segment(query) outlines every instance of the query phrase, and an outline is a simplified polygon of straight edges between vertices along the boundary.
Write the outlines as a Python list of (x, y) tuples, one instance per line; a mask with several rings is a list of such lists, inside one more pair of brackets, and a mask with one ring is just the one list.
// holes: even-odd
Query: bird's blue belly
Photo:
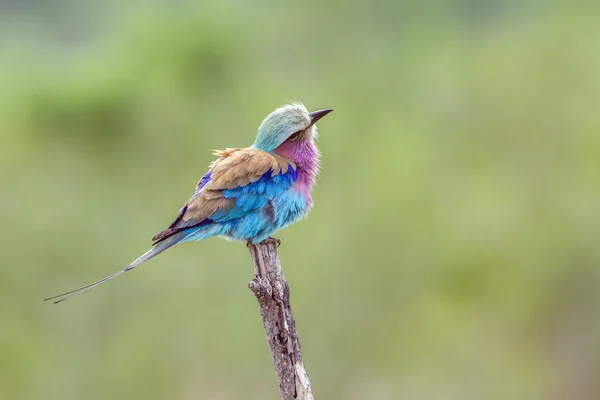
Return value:
[(267, 238), (273, 234), (278, 230), (300, 220), (305, 214), (307, 210), (306, 205), (306, 201), (302, 195), (292, 188), (270, 200), (268, 204), (253, 212), (237, 220), (231, 222), (231, 224), (223, 235), (231, 239), (238, 240), (250, 240), (255, 244)]

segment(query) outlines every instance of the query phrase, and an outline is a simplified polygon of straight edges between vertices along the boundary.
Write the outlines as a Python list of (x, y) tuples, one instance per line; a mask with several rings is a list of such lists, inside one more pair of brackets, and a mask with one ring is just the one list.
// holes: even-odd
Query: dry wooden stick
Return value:
[(280, 240), (270, 238), (256, 245), (247, 244), (254, 262), (254, 278), (249, 284), (259, 303), (261, 316), (264, 325), (282, 400), (314, 400), (310, 383), (302, 359), (299, 339), (296, 330), (295, 322), (290, 305), (290, 290), (283, 273), (277, 252)]

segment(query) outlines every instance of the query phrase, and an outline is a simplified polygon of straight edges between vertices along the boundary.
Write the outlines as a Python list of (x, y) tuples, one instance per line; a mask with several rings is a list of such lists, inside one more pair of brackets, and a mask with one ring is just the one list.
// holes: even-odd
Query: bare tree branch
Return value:
[(309, 380), (302, 359), (300, 345), (290, 304), (290, 289), (285, 279), (277, 253), (279, 239), (268, 239), (256, 245), (247, 244), (254, 262), (254, 279), (249, 283), (249, 287), (254, 293), (259, 303), (261, 316), (264, 325), (282, 400), (314, 400)]

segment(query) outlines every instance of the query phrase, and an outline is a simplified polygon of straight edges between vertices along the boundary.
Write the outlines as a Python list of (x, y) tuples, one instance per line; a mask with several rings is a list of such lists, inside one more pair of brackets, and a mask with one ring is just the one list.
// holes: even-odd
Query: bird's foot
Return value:
[(265, 244), (270, 243), (276, 243), (278, 248), (281, 244), (281, 240), (276, 238), (270, 237), (268, 237), (268, 238), (257, 244), (253, 243), (251, 239), (248, 239), (246, 245), (248, 246), (246, 247), (256, 246), (254, 245), (265, 243)]
[(278, 248), (281, 244), (281, 240), (276, 238), (270, 237), (264, 240), (266, 241), (263, 242), (269, 243), (269, 242), (273, 243), (273, 242), (277, 244), (277, 246)]

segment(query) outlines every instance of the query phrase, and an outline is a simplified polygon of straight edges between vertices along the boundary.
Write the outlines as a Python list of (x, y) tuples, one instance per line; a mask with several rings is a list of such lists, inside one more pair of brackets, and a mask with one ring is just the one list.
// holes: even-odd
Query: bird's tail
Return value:
[(98, 281), (94, 282), (71, 291), (66, 292), (61, 294), (44, 299), (46, 301), (56, 299), (53, 304), (57, 304), (77, 295), (94, 288), (120, 275), (133, 269), (144, 262), (152, 258), (178, 243), (187, 235), (183, 231), (159, 243), (151, 249), (142, 255), (123, 269)]

